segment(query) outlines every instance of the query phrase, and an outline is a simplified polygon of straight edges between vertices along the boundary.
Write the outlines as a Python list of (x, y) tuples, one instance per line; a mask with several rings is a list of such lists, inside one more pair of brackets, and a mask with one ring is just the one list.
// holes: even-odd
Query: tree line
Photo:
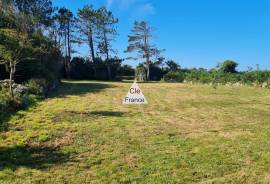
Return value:
[[(76, 17), (72, 12), (66, 8), (60, 8), (57, 12), (52, 19), (54, 23), (54, 29), (48, 34), (55, 42), (55, 44), (61, 46), (62, 51), (64, 56), (64, 77), (70, 78), (71, 65), (71, 61), (72, 57), (71, 54), (75, 52), (72, 45), (75, 44), (87, 44), (89, 48), (89, 62), (96, 63), (102, 59), (106, 62), (107, 74), (108, 80), (111, 80), (111, 65), (112, 59), (116, 58), (115, 54), (115, 50), (112, 47), (112, 43), (117, 35), (116, 26), (118, 19), (114, 17), (114, 15), (104, 7), (98, 9), (94, 9), (93, 6), (86, 5), (81, 9), (79, 9)], [(97, 75), (96, 68), (95, 66), (95, 75)], [(79, 32), (79, 35), (74, 33)]]
[(15, 83), (22, 83), (32, 78), (45, 78), (50, 83), (54, 83), (62, 77), (70, 78), (71, 69), (72, 55), (75, 51), (74, 44), (88, 44), (90, 52), (89, 57), (86, 61), (92, 64), (94, 72), (94, 78), (97, 78), (99, 65), (106, 68), (106, 78), (111, 81), (113, 72), (111, 70), (113, 64), (121, 64), (122, 60), (116, 57), (116, 52), (112, 47), (112, 43), (117, 35), (116, 26), (118, 19), (109, 11), (105, 8), (94, 9), (93, 6), (87, 5), (78, 10), (76, 17), (70, 10), (64, 7), (58, 8), (53, 6), (51, 0), (0, 0), (0, 7), (0, 79), (9, 79), (9, 97), (14, 100), (13, 87)]
[[(236, 68), (236, 63), (231, 62), (227, 62), (226, 69), (215, 69), (208, 71), (204, 69), (180, 69), (180, 67), (176, 62), (164, 59), (161, 55), (164, 50), (157, 47), (153, 42), (154, 32), (154, 28), (144, 21), (135, 21), (128, 37), (128, 44), (125, 53), (135, 53), (137, 57), (119, 58), (117, 55), (117, 49), (113, 48), (113, 43), (117, 38), (118, 34), (117, 29), (118, 20), (113, 13), (104, 7), (99, 8), (95, 8), (91, 5), (87, 5), (77, 10), (76, 14), (64, 7), (54, 7), (51, 0), (0, 0), (0, 79), (8, 79), (9, 97), (13, 100), (15, 99), (14, 90), (15, 83), (25, 83), (32, 79), (41, 79), (29, 84), (44, 85), (49, 89), (52, 88), (63, 78), (81, 79), (112, 80), (121, 79), (121, 76), (133, 77), (135, 75), (143, 80), (149, 80), (182, 81), (186, 80), (193, 81), (205, 81), (207, 77), (209, 81), (215, 81), (226, 74), (226, 78), (233, 78), (227, 73), (241, 75), (241, 72), (232, 72), (230, 68)], [(72, 57), (76, 52), (75, 45), (87, 44), (89, 51), (88, 55), (84, 57)], [(138, 60), (142, 62), (137, 66), (135, 73), (132, 67), (122, 64), (123, 59)]]
[(249, 66), (247, 71), (238, 71), (237, 69), (238, 63), (231, 60), (227, 60), (222, 63), (217, 65), (217, 67), (208, 70), (203, 68), (181, 69), (180, 66), (176, 69), (171, 69), (164, 75), (163, 80), (169, 82), (184, 82), (197, 83), (210, 84), (215, 87), (219, 85), (235, 85), (237, 86), (248, 85), (267, 88), (270, 88), (270, 70), (261, 70), (257, 64), (255, 69)]
[[(121, 64), (124, 59), (117, 56), (117, 51), (112, 45), (117, 37), (118, 33), (116, 28), (119, 21), (113, 14), (113, 13), (104, 7), (94, 9), (93, 5), (86, 5), (82, 8), (77, 10), (76, 14), (64, 7), (54, 7), (51, 0), (2, 0), (0, 3), (0, 38), (0, 70), (1, 72), (0, 79), (9, 78), (11, 88), (14, 80), (21, 83), (32, 78), (44, 78), (53, 81), (62, 77), (67, 78), (71, 78), (81, 72), (76, 69), (76, 65), (82, 63), (72, 63), (79, 60), (71, 56), (78, 51), (74, 49), (76, 45), (88, 44), (89, 52), (88, 56), (79, 58), (89, 69), (93, 74), (92, 79), (112, 80), (118, 75), (117, 71), (121, 71), (128, 67), (121, 68)], [(158, 60), (159, 54), (163, 51), (158, 49), (155, 45), (151, 43), (153, 29), (146, 21), (135, 21), (134, 26), (128, 38), (129, 45), (125, 51), (127, 53), (136, 52), (138, 57), (134, 58), (130, 57), (126, 59), (138, 60), (143, 58), (148, 80), (150, 80), (150, 66), (153, 61)], [(12, 89), (10, 89), (10, 95), (13, 99)], [(104, 76), (104, 70), (106, 73), (106, 79)]]
[(1, 70), (1, 78), (9, 78), (9, 96), (14, 102), (14, 81), (23, 82), (28, 80), (33, 77), (40, 78), (45, 78), (52, 81), (60, 77), (59, 71), (61, 66), (61, 58), (62, 56), (60, 47), (54, 45), (54, 42), (49, 37), (45, 36), (45, 32), (49, 30), (52, 24), (52, 15), (54, 11), (51, 1), (45, 0), (2, 0), (0, 3), (0, 56)]
[[(54, 7), (51, 0), (0, 0), (0, 119), (15, 109), (19, 109), (26, 106), (34, 100), (33, 98), (45, 96), (60, 83), (61, 78), (78, 79), (111, 80), (122, 80), (123, 76), (127, 79), (134, 79), (135, 72), (131, 66), (121, 64), (125, 58), (118, 58), (117, 50), (113, 47), (113, 43), (117, 38), (118, 34), (117, 29), (118, 20), (113, 13), (104, 7), (99, 8), (95, 8), (91, 5), (86, 5), (80, 9), (75, 14), (70, 10), (64, 7)], [(143, 21), (139, 22), (136, 21), (130, 35), (128, 37), (129, 43), (125, 52), (137, 52), (137, 58), (127, 58), (135, 60), (144, 59), (143, 65), (147, 74), (147, 79), (151, 80), (151, 74), (150, 69), (154, 71), (152, 62), (158, 59), (161, 52), (152, 42), (152, 34), (153, 30), (148, 23)], [(84, 57), (73, 57), (76, 52), (76, 45), (86, 44), (89, 49), (89, 54)]]

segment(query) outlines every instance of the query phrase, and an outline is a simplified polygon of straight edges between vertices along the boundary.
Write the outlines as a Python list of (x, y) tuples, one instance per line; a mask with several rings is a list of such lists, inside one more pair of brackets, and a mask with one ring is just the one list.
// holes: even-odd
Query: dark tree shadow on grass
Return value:
[(118, 112), (112, 111), (92, 111), (94, 112), (89, 112), (90, 115), (98, 116), (102, 116), (115, 117), (122, 117), (124, 114), (124, 112), (122, 112), (116, 111)]
[(54, 120), (57, 121), (63, 121), (61, 120), (65, 118), (69, 119), (73, 119), (88, 118), (108, 117), (122, 117), (126, 114), (125, 112), (113, 111), (96, 111), (88, 112), (70, 111), (63, 111), (58, 114), (57, 115)]
[[(131, 84), (134, 83), (134, 80), (123, 80), (121, 81), (109, 81), (112, 83), (127, 83)], [(148, 84), (146, 83), (150, 84), (153, 83), (151, 84), (162, 83), (159, 81), (137, 81), (137, 83), (144, 83)]]
[(31, 108), (35, 107), (37, 105), (36, 102), (43, 100), (44, 100), (44, 97), (40, 97), (35, 100), (30, 100), (28, 105), (27, 106), (16, 108), (18, 107), (10, 107), (7, 109), (4, 110), (6, 111), (0, 112), (0, 133), (8, 130), (8, 123), (12, 115), (16, 115), (20, 117), (24, 115), (18, 113), (17, 111), (19, 110), (23, 110), (26, 111), (30, 109)]
[(55, 116), (52, 120), (57, 123), (58, 122), (67, 121), (71, 123), (76, 123), (81, 122), (79, 123), (88, 122), (92, 122), (92, 120), (100, 118), (115, 117), (125, 117), (130, 114), (126, 112), (112, 111), (95, 111), (91, 112), (69, 111), (63, 111), (55, 115)]
[(22, 146), (18, 146), (16, 147), (0, 147), (0, 171), (6, 169), (6, 168), (10, 169), (15, 170), (19, 167), (25, 167), (35, 169), (44, 169), (50, 167), (50, 166), (60, 164), (69, 160), (70, 156), (69, 154), (65, 154), (60, 152), (55, 148), (47, 147), (38, 147)]
[(87, 82), (71, 82), (65, 81), (61, 83), (61, 85), (56, 90), (49, 95), (50, 98), (60, 97), (64, 97), (68, 95), (82, 95), (88, 93), (97, 93), (107, 88), (111, 88), (116, 87), (113, 85), (101, 83)]
[[(48, 98), (59, 98), (64, 97), (70, 95), (82, 95), (88, 93), (97, 93), (107, 88), (112, 88), (116, 86), (114, 85), (107, 84), (101, 83), (90, 82), (70, 81), (63, 81), (58, 88), (53, 91), (48, 95)], [(8, 120), (9, 122), (11, 116), (14, 115), (19, 115), (16, 111), (16, 109), (13, 109), (2, 114), (0, 111), (0, 132), (7, 131), (8, 129)], [(37, 101), (33, 101), (28, 106), (23, 108), (22, 110), (27, 110), (32, 107), (35, 107)], [(42, 100), (45, 98), (40, 98), (38, 101)]]

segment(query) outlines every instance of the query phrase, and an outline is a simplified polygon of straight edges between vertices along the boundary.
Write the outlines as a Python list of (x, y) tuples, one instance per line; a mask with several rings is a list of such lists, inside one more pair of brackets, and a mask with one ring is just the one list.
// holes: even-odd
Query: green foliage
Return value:
[(9, 96), (7, 88), (1, 87), (0, 92), (0, 132), (2, 127), (3, 128), (4, 128), (2, 124), (4, 120), (17, 110), (25, 108), (31, 104), (32, 103), (33, 103), (36, 97), (28, 93), (28, 88), (22, 85), (16, 85), (16, 87), (14, 87), (14, 99), (10, 99)]
[(115, 40), (115, 38), (117, 35), (116, 24), (118, 23), (118, 19), (114, 17), (113, 13), (105, 8), (104, 6), (96, 11), (97, 17), (97, 24), (98, 32), (97, 36), (98, 42), (97, 48), (100, 55), (104, 56), (105, 60), (109, 60), (110, 58), (110, 53), (115, 53), (115, 51), (112, 47), (111, 43)]
[(0, 62), (5, 63), (18, 63), (22, 60), (30, 56), (29, 55), (29, 54), (33, 48), (32, 47), (26, 34), (19, 32), (14, 29), (2, 29), (4, 28), (0, 29)]
[(238, 67), (238, 63), (234, 62), (236, 61), (226, 60), (222, 65), (221, 63), (220, 70), (221, 72), (228, 73), (235, 73), (237, 72), (236, 69), (237, 65)]
[(146, 72), (146, 76), (147, 80), (150, 80), (150, 65), (153, 64), (151, 61), (159, 57), (160, 53), (164, 50), (160, 50), (155, 46), (157, 45), (152, 44), (153, 32), (154, 29), (147, 22), (143, 21), (137, 22), (139, 21), (134, 21), (134, 26), (132, 30), (130, 35), (128, 35), (128, 39), (129, 45), (127, 46), (126, 53), (137, 52), (137, 58), (130, 58), (136, 60), (140, 58), (145, 59), (145, 60), (144, 64), (147, 71)]
[(164, 74), (164, 70), (159, 66), (152, 64), (150, 66), (150, 77), (149, 75), (150, 80), (155, 81), (160, 81), (162, 78)]
[(211, 83), (228, 84), (226, 83), (234, 84), (238, 83), (239, 85), (242, 84), (252, 85), (255, 84), (262, 86), (267, 87), (270, 77), (270, 71), (264, 70), (266, 71), (249, 71), (234, 73), (223, 72), (219, 70), (215, 69), (208, 70), (201, 68), (198, 69), (195, 68), (191, 69), (184, 69), (180, 71), (173, 72), (171, 71), (164, 75), (164, 79), (165, 81), (169, 81), (174, 78), (179, 74), (180, 75), (184, 74), (184, 80), (189, 81), (201, 83)]
[(182, 72), (171, 71), (169, 72), (168, 73), (164, 75), (164, 81), (169, 82), (183, 82), (185, 78), (185, 74)]
[(181, 69), (179, 68), (181, 68), (179, 64), (178, 64), (174, 61), (173, 60), (169, 60), (165, 62), (167, 66), (166, 70), (167, 69), (169, 71), (177, 71)]
[(51, 17), (54, 10), (54, 8), (52, 5), (52, 1), (50, 0), (13, 0), (15, 3), (16, 8), (20, 11), (19, 12), (23, 14), (28, 16), (30, 18), (30, 22), (28, 22), (28, 26), (29, 26), (31, 30), (35, 30), (37, 28), (39, 29), (41, 25), (48, 27), (50, 25), (51, 21)]
[[(218, 68), (214, 68), (209, 70), (202, 68), (184, 69), (180, 70), (176, 73), (184, 73), (184, 80), (189, 81), (201, 83), (221, 84), (227, 84), (227, 83), (240, 85), (243, 84), (252, 85), (255, 83), (260, 86), (267, 87), (270, 77), (270, 71), (265, 70), (265, 71), (258, 70), (254, 71), (251, 70), (242, 72), (238, 72), (237, 73), (236, 68), (238, 64), (233, 61), (227, 60)], [(164, 77), (169, 75), (166, 74)], [(168, 71), (172, 71), (174, 70), (170, 70)], [(173, 74), (176, 75), (175, 73)]]
[[(50, 0), (39, 0), (35, 1), (31, 0), (26, 0), (22, 1), (18, 0), (14, 1), (5, 0), (0, 2), (0, 63), (1, 64), (0, 69), (1, 73), (0, 80), (9, 77), (9, 97), (7, 97), (7, 89), (1, 90), (1, 101), (0, 99), (1, 112), (5, 113), (25, 107), (31, 103), (31, 94), (27, 94), (28, 89), (21, 84), (32, 78), (44, 78), (44, 80), (48, 81), (47, 90), (54, 82), (59, 80), (61, 64), (60, 65), (61, 53), (59, 49), (52, 40), (45, 36), (45, 35), (41, 28), (44, 28), (50, 26), (53, 9), (52, 4)], [(8, 102), (11, 97), (12, 103)], [(37, 92), (33, 90), (33, 93), (37, 94)]]
[(185, 71), (186, 75), (186, 80), (196, 82), (204, 82), (202, 83), (206, 82), (207, 79), (208, 81), (209, 77), (209, 73), (207, 72), (208, 71), (202, 68), (198, 68), (200, 69), (192, 68), (194, 69), (188, 70)]
[(107, 71), (107, 65), (109, 64), (111, 68), (111, 79), (115, 80), (116, 78), (121, 76), (125, 69), (122, 69), (122, 68), (121, 64), (122, 60), (117, 58), (112, 58), (106, 61), (105, 61), (100, 58), (96, 58), (94, 63), (92, 62), (87, 59), (85, 59), (80, 57), (76, 57), (72, 59), (71, 66), (71, 78), (74, 79), (78, 79), (83, 80), (81, 79), (94, 80), (107, 80), (109, 79)]
[(80, 36), (79, 41), (85, 43), (87, 43), (89, 47), (91, 54), (91, 58), (93, 62), (95, 59), (95, 52), (94, 41), (96, 37), (96, 34), (98, 30), (97, 21), (98, 23), (98, 15), (97, 11), (91, 6), (87, 5), (80, 9), (79, 8), (77, 15), (78, 15), (78, 19), (77, 26), (80, 33)]
[(122, 65), (119, 71), (119, 75), (122, 76), (133, 76), (134, 78), (135, 74), (135, 71), (133, 67), (132, 69), (132, 66), (124, 64), (125, 65)]
[(8, 64), (7, 62), (13, 62), (17, 67), (16, 73), (15, 80), (19, 82), (23, 82), (28, 80), (32, 78), (45, 78), (49, 81), (57, 80), (60, 76), (60, 70), (61, 66), (60, 64), (61, 54), (58, 49), (53, 47), (52, 41), (45, 37), (39, 33), (33, 33), (29, 39), (23, 34), (11, 29), (0, 29), (0, 37), (2, 38), (0, 42), (0, 49), (2, 61)]
[(1, 125), (3, 122), (1, 120), (3, 120), (12, 109), (12, 103), (9, 97), (8, 92), (8, 91), (0, 86), (0, 131), (1, 131)]
[(71, 78), (74, 79), (93, 79), (94, 77), (94, 72), (95, 72), (93, 64), (95, 63), (91, 62), (86, 62), (86, 60), (84, 58), (76, 57), (72, 59), (71, 66)]
[(16, 28), (15, 16), (12, 14), (10, 14), (0, 9), (0, 28)]
[(45, 79), (30, 79), (26, 84), (26, 85), (29, 89), (30, 93), (37, 95), (45, 95), (45, 91), (46, 91), (45, 89), (49, 86), (49, 82)]

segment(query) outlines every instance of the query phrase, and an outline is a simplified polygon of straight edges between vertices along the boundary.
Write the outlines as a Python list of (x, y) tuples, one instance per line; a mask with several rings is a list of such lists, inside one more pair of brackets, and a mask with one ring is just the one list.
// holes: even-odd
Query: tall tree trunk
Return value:
[(52, 32), (54, 39), (54, 43), (56, 49), (57, 46), (57, 42), (58, 44), (57, 39), (57, 34), (56, 30), (53, 30), (53, 34)]
[(89, 45), (91, 53), (92, 60), (94, 63), (95, 59), (95, 54), (93, 40), (93, 36), (91, 28), (89, 31), (88, 37)]
[(147, 30), (144, 30), (144, 52), (146, 60), (147, 75), (146, 76), (148, 82), (150, 79), (150, 65), (149, 67), (150, 63), (150, 59), (149, 56), (150, 56), (149, 52), (148, 43), (148, 35)]
[(145, 62), (148, 63), (146, 65), (147, 69), (147, 73), (146, 78), (147, 76), (147, 81), (151, 80), (150, 79), (150, 66), (149, 61)]
[(13, 84), (13, 80), (14, 72), (14, 68), (12, 64), (12, 62), (10, 62), (10, 69), (9, 84), (9, 95), (11, 100), (14, 101)]
[(104, 40), (105, 48), (106, 56), (106, 60), (107, 70), (108, 80), (111, 80), (112, 77), (111, 72), (111, 67), (109, 59), (109, 55), (108, 42), (106, 34), (106, 32), (105, 27), (103, 31)]
[(111, 69), (110, 64), (107, 64), (107, 69), (108, 79), (110, 82), (111, 78)]
[(65, 77), (68, 78), (68, 70), (67, 61), (68, 63), (67, 59), (68, 55), (67, 57), (68, 53), (67, 48), (67, 34), (65, 30), (64, 35), (64, 46), (65, 52), (64, 63), (65, 73)]
[(88, 40), (91, 54), (92, 62), (93, 62), (94, 74), (94, 78), (97, 79), (97, 71), (95, 59), (95, 53), (93, 39), (93, 34), (91, 29), (90, 28), (88, 35)]
[(68, 26), (67, 33), (68, 31), (67, 36), (67, 40), (68, 52), (67, 67), (68, 71), (67, 72), (67, 77), (70, 78), (70, 70), (71, 56), (71, 50), (70, 35), (70, 22), (68, 22)]
[(109, 54), (108, 43), (105, 31), (104, 34), (105, 44), (106, 58), (108, 61), (109, 59)]

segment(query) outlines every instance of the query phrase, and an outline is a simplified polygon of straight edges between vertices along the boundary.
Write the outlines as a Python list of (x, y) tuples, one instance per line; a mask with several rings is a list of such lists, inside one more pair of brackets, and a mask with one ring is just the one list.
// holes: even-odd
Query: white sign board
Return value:
[(123, 104), (148, 104), (148, 103), (143, 94), (141, 90), (136, 82), (137, 81), (135, 81), (130, 88), (126, 96), (125, 96), (123, 100)]

